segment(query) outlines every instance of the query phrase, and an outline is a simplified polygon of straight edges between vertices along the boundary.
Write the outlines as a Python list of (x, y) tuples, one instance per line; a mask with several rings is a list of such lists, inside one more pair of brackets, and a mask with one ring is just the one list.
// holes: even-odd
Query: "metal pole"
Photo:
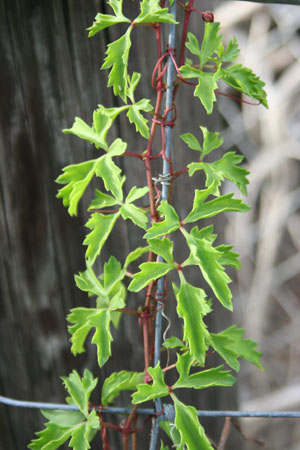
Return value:
[[(167, 125), (165, 126), (165, 158), (163, 161), (163, 173), (161, 178), (162, 190), (162, 200), (168, 200), (170, 168), (169, 160), (171, 153), (171, 145), (172, 127)], [(161, 340), (162, 330), (162, 315), (164, 306), (163, 302), (158, 300), (156, 310), (155, 333), (154, 362), (154, 366), (156, 366), (160, 359)], [(174, 74), (175, 70), (171, 56), (168, 57), (167, 80), (166, 102), (165, 106), (166, 110), (169, 110), (166, 117), (166, 121), (170, 121), (172, 118), (172, 110), (168, 109), (172, 107), (173, 99), (173, 88)], [(159, 423), (160, 417), (154, 419), (149, 450), (155, 450), (157, 445)], [(170, 24), (168, 40), (168, 45), (170, 49), (175, 48), (176, 28), (176, 24)], [(162, 293), (164, 290), (164, 278), (158, 279), (157, 288), (157, 299), (162, 298)], [(162, 410), (161, 399), (157, 399), (155, 402), (155, 411), (159, 414)], [(170, 9), (170, 12), (176, 20), (176, 7), (177, 3), (175, 0)], [(160, 256), (157, 261), (163, 261)]]

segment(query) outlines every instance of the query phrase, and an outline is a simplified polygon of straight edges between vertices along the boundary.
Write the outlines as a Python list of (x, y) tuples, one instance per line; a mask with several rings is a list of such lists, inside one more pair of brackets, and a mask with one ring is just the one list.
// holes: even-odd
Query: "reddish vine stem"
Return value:
[(194, 0), (189, 0), (189, 1), (188, 5), (184, 8), (185, 10), (184, 27), (183, 25), (182, 37), (181, 41), (180, 50), (179, 67), (184, 64), (185, 45), (186, 41), (189, 23), (191, 13), (193, 9)]

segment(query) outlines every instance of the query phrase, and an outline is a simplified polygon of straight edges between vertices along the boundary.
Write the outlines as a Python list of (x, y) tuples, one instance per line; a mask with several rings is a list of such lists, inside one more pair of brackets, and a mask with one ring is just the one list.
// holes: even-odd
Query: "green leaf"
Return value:
[(128, 77), (128, 87), (127, 94), (130, 99), (133, 102), (131, 103), (135, 103), (134, 96), (134, 92), (140, 80), (142, 74), (135, 72), (134, 71), (131, 78), (129, 74)]
[(120, 263), (114, 256), (110, 256), (109, 260), (104, 265), (104, 273), (103, 282), (105, 290), (109, 293), (114, 286), (120, 281), (124, 279), (125, 273), (124, 269), (121, 268), (121, 264)]
[(67, 377), (62, 377), (64, 385), (72, 399), (77, 405), (84, 416), (88, 418), (89, 412), (89, 399), (92, 392), (95, 388), (99, 379), (93, 377), (92, 373), (87, 369), (85, 369), (84, 374), (81, 379), (79, 375), (75, 370)]
[(137, 384), (143, 383), (143, 380), (145, 375), (144, 373), (132, 372), (124, 370), (120, 372), (115, 372), (110, 375), (105, 381), (102, 387), (101, 402), (103, 406), (107, 406), (108, 404), (113, 403), (115, 398), (118, 396), (121, 391), (127, 390), (131, 391), (136, 389)]
[(212, 217), (222, 212), (248, 212), (250, 209), (250, 207), (242, 202), (242, 200), (233, 198), (233, 193), (220, 196), (210, 201), (205, 201), (207, 197), (212, 191), (211, 186), (209, 188), (202, 190), (195, 190), (195, 196), (192, 210), (184, 220), (183, 223), (189, 223), (194, 222), (201, 219)]
[(128, 204), (126, 203), (120, 208), (120, 212), (125, 220), (129, 219), (135, 224), (141, 228), (145, 230), (147, 229), (148, 221), (147, 212), (140, 208), (132, 204)]
[[(94, 111), (93, 116), (93, 128), (99, 136), (99, 140), (101, 140), (102, 144), (102, 148), (106, 150), (108, 149), (108, 145), (106, 139), (107, 134), (117, 116), (122, 112), (128, 109), (128, 106), (117, 107), (113, 108), (107, 108), (100, 104), (98, 105), (98, 109)], [(116, 139), (117, 142), (121, 141), (121, 139)], [(117, 153), (120, 154), (122, 153)]]
[(109, 157), (124, 155), (123, 154), (125, 151), (127, 146), (126, 142), (123, 142), (122, 139), (118, 138), (114, 140), (114, 141), (109, 147), (107, 151)]
[(88, 246), (86, 253), (86, 258), (90, 265), (94, 263), (96, 258), (100, 253), (104, 244), (113, 228), (116, 221), (120, 215), (120, 212), (113, 214), (108, 214), (94, 213), (86, 224), (87, 227), (92, 230), (86, 237), (83, 244)]
[(32, 441), (28, 448), (35, 450), (54, 450), (60, 447), (67, 439), (72, 437), (68, 445), (76, 450), (87, 450), (90, 448), (89, 444), (97, 432), (96, 423), (99, 430), (99, 419), (94, 410), (90, 413), (86, 421), (85, 418), (80, 412), (74, 411), (63, 411), (55, 410), (53, 411), (42, 411), (42, 413), (49, 421), (43, 431), (37, 433), (38, 439)]
[(183, 78), (187, 79), (190, 78), (197, 78), (201, 75), (202, 71), (186, 63), (186, 64), (180, 67), (179, 70), (179, 71)]
[(108, 87), (113, 87), (113, 91), (116, 96), (119, 95), (125, 103), (127, 98), (128, 78), (127, 74), (128, 60), (131, 43), (130, 34), (133, 27), (129, 27), (125, 34), (120, 38), (112, 43), (108, 44), (106, 53), (107, 55), (101, 68), (102, 69), (111, 69), (108, 82)]
[[(105, 149), (107, 145), (105, 140), (101, 134), (102, 133), (97, 133), (94, 129), (89, 126), (79, 117), (75, 117), (75, 120), (71, 129), (63, 129), (62, 131), (66, 134), (72, 134), (95, 145), (97, 149), (100, 148)], [(107, 118), (104, 122), (108, 122)], [(111, 126), (111, 122), (110, 124), (109, 126)]]
[(186, 133), (185, 134), (181, 134), (179, 137), (187, 144), (190, 149), (195, 150), (202, 152), (203, 150), (199, 142), (192, 133)]
[(89, 294), (89, 296), (96, 295), (97, 297), (105, 295), (105, 291), (103, 286), (99, 280), (96, 276), (92, 268), (90, 267), (89, 266), (87, 270), (83, 272), (79, 272), (79, 274), (75, 275), (75, 279), (76, 285), (79, 289)]
[(222, 253), (222, 254), (219, 259), (219, 263), (224, 266), (228, 265), (233, 267), (237, 270), (241, 269), (241, 264), (239, 260), (238, 261), (239, 254), (230, 250), (234, 247), (233, 246), (225, 245), (221, 245), (216, 247), (216, 250)]
[[(87, 450), (91, 448), (89, 444), (90, 440), (94, 437), (98, 430), (92, 429), (88, 426), (88, 423), (82, 423), (79, 427), (73, 431), (71, 440), (70, 441), (69, 446), (75, 449), (76, 450)], [(96, 421), (97, 419), (99, 424), (99, 419), (96, 415), (96, 412), (94, 412)]]
[(122, 10), (123, 0), (108, 0), (108, 2), (107, 2), (113, 10), (116, 16), (118, 16), (122, 14)]
[(236, 37), (233, 37), (233, 39), (229, 41), (228, 45), (226, 49), (221, 58), (223, 62), (232, 62), (238, 57), (240, 52), (238, 44)]
[[(193, 263), (198, 265), (202, 273), (204, 278), (212, 289), (218, 299), (225, 308), (232, 310), (232, 305), (231, 301), (232, 295), (228, 285), (231, 281), (231, 280), (220, 263), (219, 260), (222, 253), (215, 249), (210, 241), (206, 239), (198, 239), (190, 235), (183, 229), (182, 230), (191, 252), (191, 255), (193, 259)], [(184, 266), (189, 264), (188, 260), (182, 265)]]
[(219, 77), (224, 81), (235, 89), (251, 97), (256, 99), (260, 102), (266, 107), (268, 107), (267, 99), (266, 93), (263, 88), (265, 84), (258, 76), (253, 73), (251, 69), (244, 67), (240, 64), (236, 64), (225, 69), (221, 69), (219, 73)]
[(173, 447), (177, 449), (178, 450), (183, 450), (185, 449), (184, 445), (181, 445), (181, 437), (179, 432), (176, 428), (174, 423), (166, 422), (168, 421), (161, 421), (163, 420), (159, 421), (159, 426), (169, 437), (172, 441), (174, 445)]
[(151, 281), (156, 280), (162, 277), (172, 270), (172, 269), (176, 268), (175, 264), (169, 264), (161, 262), (148, 262), (142, 263), (139, 267), (141, 271), (133, 275), (133, 279), (128, 287), (129, 290), (133, 292), (138, 292), (150, 283)]
[(145, 384), (145, 383), (137, 385), (137, 392), (132, 394), (133, 404), (137, 404), (146, 401), (158, 398), (168, 396), (169, 392), (168, 388), (164, 381), (163, 373), (159, 362), (154, 369), (152, 366), (147, 369), (148, 374), (152, 377), (152, 384)]
[(117, 204), (118, 202), (115, 198), (108, 194), (102, 192), (97, 189), (95, 190), (96, 198), (92, 200), (89, 206), (88, 210), (98, 209), (102, 209), (106, 207), (112, 206)]
[(149, 247), (148, 246), (146, 247), (139, 247), (129, 253), (126, 259), (124, 264), (124, 268), (127, 268), (130, 263), (141, 257), (141, 256), (149, 251)]
[(115, 108), (106, 108), (102, 105), (98, 105), (98, 109), (94, 111), (93, 116), (93, 126), (91, 127), (86, 124), (83, 120), (78, 117), (75, 117), (75, 120), (71, 129), (64, 129), (63, 132), (67, 134), (73, 134), (80, 138), (85, 140), (93, 144), (98, 148), (101, 148), (107, 151), (108, 145), (106, 140), (106, 136), (113, 123), (115, 119), (121, 112), (127, 110), (128, 106), (119, 107)]
[(243, 156), (239, 155), (234, 152), (227, 152), (221, 159), (213, 163), (213, 167), (223, 175), (221, 176), (233, 182), (240, 190), (242, 194), (247, 195), (247, 184), (249, 184), (249, 180), (247, 178), (250, 172), (243, 168), (238, 166), (243, 160)]
[(200, 425), (198, 418), (196, 409), (192, 406), (188, 406), (179, 401), (175, 395), (171, 394), (174, 403), (175, 409), (175, 423), (176, 427), (180, 434), (181, 438), (181, 445), (186, 445), (189, 450), (214, 450), (205, 434), (204, 428)]
[(125, 269), (121, 268), (121, 266), (114, 256), (111, 256), (108, 261), (104, 265), (104, 272), (100, 280), (95, 274), (91, 266), (87, 265), (87, 270), (75, 276), (76, 286), (83, 291), (88, 293), (89, 296), (96, 295), (97, 297), (97, 305), (99, 309), (107, 309), (112, 310), (124, 307), (124, 301), (126, 297), (126, 292), (125, 288), (121, 282), (125, 276)]
[(163, 347), (168, 348), (175, 348), (179, 347), (181, 348), (185, 348), (185, 344), (178, 338), (173, 336), (165, 340), (162, 344)]
[(57, 410), (41, 410), (42, 413), (45, 418), (53, 424), (60, 426), (62, 428), (67, 428), (81, 423), (82, 421), (86, 419), (85, 415), (81, 412), (79, 411)]
[(239, 357), (247, 360), (258, 367), (259, 369), (263, 371), (263, 367), (260, 362), (261, 353), (256, 350), (257, 343), (251, 340), (243, 338), (242, 337), (244, 333), (244, 329), (240, 328), (234, 325), (224, 330), (218, 334), (226, 337), (232, 340), (232, 344), (228, 347), (235, 352)]
[(201, 72), (198, 79), (198, 83), (194, 91), (194, 96), (198, 97), (206, 110), (207, 114), (211, 114), (213, 110), (213, 104), (216, 100), (215, 91), (218, 87), (215, 74), (203, 72)]
[(233, 350), (230, 349), (230, 344), (234, 343), (233, 342), (230, 338), (227, 337), (222, 335), (222, 333), (218, 334), (210, 333), (211, 343), (211, 344), (214, 349), (226, 362), (229, 366), (237, 372), (239, 371), (240, 365), (238, 361), (238, 357), (237, 353)]
[(93, 24), (87, 29), (89, 32), (88, 36), (91, 37), (100, 31), (106, 28), (119, 23), (126, 22), (130, 23), (131, 21), (123, 15), (122, 10), (122, 6), (123, 0), (112, 0), (107, 3), (112, 7), (115, 14), (115, 16), (107, 14), (98, 13), (95, 18)]
[(95, 162), (98, 160), (91, 160), (78, 164), (66, 166), (63, 170), (64, 173), (59, 176), (56, 180), (57, 183), (67, 185), (58, 190), (57, 198), (62, 198), (64, 206), (68, 206), (68, 211), (71, 216), (77, 215), (78, 209), (78, 204), (86, 189), (94, 175), (95, 171)]
[(149, 240), (148, 239), (149, 249), (152, 251), (156, 254), (161, 256), (167, 263), (171, 264), (174, 262), (173, 255), (173, 242), (171, 241), (167, 238), (157, 239), (159, 238), (154, 238)]
[[(173, 389), (182, 388), (205, 389), (214, 386), (220, 386), (229, 387), (233, 385), (236, 380), (230, 373), (230, 371), (223, 371), (223, 366), (222, 365), (218, 367), (198, 372), (191, 375), (188, 375), (184, 366), (185, 363), (180, 355), (178, 355), (178, 360), (176, 366), (180, 376), (176, 383), (172, 387)], [(182, 371), (181, 365), (183, 365), (183, 369)]]
[(121, 177), (121, 170), (113, 161), (109, 154), (108, 154), (103, 157), (98, 159), (96, 165), (96, 174), (103, 179), (104, 183), (106, 189), (112, 192), (113, 195), (120, 203), (123, 199), (123, 193), (122, 186), (126, 178)]
[(142, 137), (146, 138), (147, 140), (149, 137), (149, 128), (147, 124), (148, 122), (149, 121), (142, 116), (141, 111), (149, 112), (153, 110), (153, 108), (148, 99), (143, 99), (138, 102), (131, 105), (127, 113), (127, 116), (130, 122), (135, 124), (136, 131), (140, 133)]
[(193, 54), (199, 57), (200, 60), (201, 54), (201, 53), (199, 45), (198, 40), (194, 34), (190, 32), (188, 32), (187, 35), (187, 40), (185, 45), (188, 50)]
[(178, 216), (174, 208), (168, 202), (163, 200), (158, 208), (161, 215), (165, 217), (163, 221), (156, 223), (152, 223), (152, 226), (147, 232), (144, 236), (145, 239), (150, 239), (163, 236), (168, 234), (180, 228), (180, 224)]
[(147, 186), (140, 188), (135, 187), (137, 186), (133, 186), (128, 194), (126, 198), (126, 204), (131, 203), (136, 200), (142, 197), (148, 193), (149, 192), (149, 188)]
[(110, 311), (103, 309), (85, 308), (79, 307), (81, 308), (73, 308), (67, 318), (68, 321), (74, 325), (68, 326), (68, 330), (71, 335), (71, 341), (72, 345), (71, 350), (74, 355), (85, 352), (84, 343), (91, 329), (96, 328), (91, 342), (97, 345), (98, 364), (101, 368), (111, 355), (111, 347), (112, 337), (110, 331)]
[(159, 6), (160, 0), (143, 0), (140, 4), (141, 11), (138, 17), (134, 21), (134, 23), (151, 23), (155, 22), (166, 23), (177, 23), (172, 14), (168, 13), (168, 8), (162, 8)]
[(213, 234), (213, 225), (209, 225), (209, 226), (202, 228), (200, 230), (196, 227), (198, 226), (193, 227), (190, 233), (191, 235), (192, 236), (198, 239), (204, 239), (208, 240), (211, 244), (213, 244), (217, 237), (217, 234)]
[(204, 364), (206, 352), (208, 346), (206, 342), (207, 341), (208, 333), (202, 317), (210, 311), (205, 299), (206, 295), (204, 291), (187, 283), (181, 272), (180, 274), (180, 280), (181, 282), (180, 287), (176, 294), (177, 302), (177, 308), (178, 316), (182, 318), (184, 322), (184, 341), (188, 342), (191, 354), (202, 364)]
[(211, 163), (205, 163), (201, 162), (197, 163), (192, 163), (188, 165), (189, 171), (189, 175), (192, 176), (196, 170), (204, 170), (206, 177), (206, 182), (205, 184), (207, 187), (214, 183), (216, 187), (216, 191), (212, 193), (215, 195), (220, 195), (218, 187), (225, 178), (233, 182), (240, 190), (243, 195), (247, 195), (247, 184), (250, 184), (246, 176), (250, 173), (247, 170), (237, 166), (243, 159), (243, 156), (238, 155), (234, 152), (227, 152), (221, 159), (215, 162)]
[(71, 436), (76, 425), (72, 427), (64, 428), (58, 426), (49, 422), (48, 422), (45, 429), (41, 431), (36, 433), (39, 439), (35, 439), (29, 444), (28, 448), (32, 450), (54, 450), (58, 448), (66, 442)]
[(169, 447), (164, 445), (163, 441), (162, 440), (160, 441), (161, 447), (160, 445), (160, 450), (169, 450)]
[(215, 149), (220, 147), (223, 143), (223, 139), (218, 132), (210, 132), (206, 127), (200, 126), (203, 136), (203, 150), (202, 157), (206, 156), (208, 154)]
[(200, 61), (200, 65), (202, 68), (205, 64), (212, 56), (216, 51), (222, 41), (222, 35), (218, 34), (220, 30), (220, 23), (216, 22), (208, 23), (206, 21), (205, 26), (204, 34), (201, 47), (200, 58), (199, 56)]

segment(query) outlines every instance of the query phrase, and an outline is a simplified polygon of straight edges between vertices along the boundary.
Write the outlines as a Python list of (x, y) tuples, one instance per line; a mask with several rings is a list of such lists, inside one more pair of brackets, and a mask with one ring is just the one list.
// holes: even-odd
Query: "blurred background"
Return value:
[[(143, 353), (135, 344), (136, 324), (129, 322), (121, 323), (121, 334), (113, 346), (113, 360), (100, 371), (95, 364), (95, 349), (91, 345), (86, 354), (75, 358), (70, 354), (65, 317), (72, 307), (85, 305), (88, 299), (74, 285), (74, 274), (84, 269), (84, 248), (81, 244), (85, 236), (86, 204), (81, 206), (78, 218), (70, 218), (61, 203), (55, 198), (57, 187), (54, 182), (64, 166), (81, 161), (96, 154), (88, 145), (74, 137), (64, 136), (60, 130), (71, 126), (76, 115), (91, 123), (92, 113), (99, 103), (114, 107), (119, 103), (106, 88), (107, 74), (99, 70), (107, 42), (120, 36), (113, 27), (92, 39), (87, 39), (86, 27), (90, 26), (96, 13), (110, 10), (104, 0), (56, 0), (49, 2), (38, 0), (0, 0), (0, 87), (1, 97), (0, 120), (0, 248), (0, 395), (26, 400), (62, 402), (65, 396), (59, 378), (75, 369), (81, 373), (83, 367), (89, 367), (99, 379), (99, 385), (114, 369), (143, 370)], [(287, 410), (300, 409), (300, 293), (299, 282), (300, 262), (299, 171), (300, 109), (300, 6), (266, 5), (250, 2), (212, 0), (198, 2), (197, 8), (213, 10), (227, 40), (236, 35), (241, 48), (241, 62), (252, 69), (266, 82), (269, 110), (260, 105), (253, 106), (219, 95), (215, 114), (207, 119), (198, 103), (185, 98), (186, 86), (179, 96), (183, 113), (178, 120), (178, 132), (197, 132), (199, 123), (222, 132), (224, 139), (223, 151), (232, 149), (245, 154), (245, 167), (251, 171), (248, 202), (253, 208), (248, 214), (229, 214), (215, 225), (221, 240), (234, 245), (241, 256), (242, 268), (237, 274), (231, 272), (235, 319), (220, 308), (217, 315), (211, 319), (212, 331), (219, 331), (234, 322), (246, 329), (247, 336), (258, 342), (263, 355), (264, 374), (249, 364), (243, 364), (235, 390), (214, 390), (186, 400), (202, 409), (232, 409)], [(241, 423), (244, 438), (233, 427), (226, 449), (231, 450), (254, 450), (261, 447), (254, 439), (262, 440), (268, 450), (295, 450), (300, 448), (300, 420), (244, 419)], [(44, 423), (39, 412), (0, 406), (0, 449), (23, 450)], [(149, 30), (139, 30), (140, 38), (132, 49), (133, 69), (140, 71), (150, 67), (138, 95), (153, 98), (149, 83), (155, 59), (153, 37)], [(125, 255), (140, 237), (120, 223), (104, 249), (103, 261), (108, 254)], [(133, 147), (145, 144), (121, 117), (111, 134), (119, 135)], [(142, 185), (139, 161), (122, 161), (124, 171), (133, 170), (132, 182)], [(207, 434), (217, 443), (224, 420), (213, 420), (206, 423)], [(175, 189), (174, 198), (184, 211), (192, 201), (187, 191)], [(125, 13), (134, 17), (139, 1), (124, 1)], [(191, 31), (199, 35), (203, 24), (196, 14), (191, 20)], [(185, 157), (176, 155), (177, 169), (186, 165)], [(121, 448), (118, 438), (113, 437), (113, 449)], [(232, 192), (234, 185), (230, 184), (224, 190)], [(173, 322), (174, 329), (181, 326)], [(200, 121), (194, 124), (196, 115)]]
[[(300, 294), (300, 218), (299, 214), (300, 196), (299, 182), (300, 130), (300, 44), (299, 40), (300, 24), (299, 6), (263, 5), (255, 3), (223, 2), (215, 11), (216, 20), (221, 22), (225, 36), (236, 35), (240, 44), (243, 64), (252, 68), (266, 83), (269, 105), (269, 110), (219, 98), (218, 109), (224, 121), (225, 148), (237, 147), (245, 155), (247, 168), (251, 171), (248, 203), (253, 207), (249, 214), (229, 215), (225, 230), (226, 241), (235, 243), (235, 248), (241, 256), (242, 268), (237, 275), (237, 283), (233, 284), (236, 319), (245, 327), (247, 335), (258, 342), (263, 355), (264, 374), (247, 365), (243, 366), (238, 385), (239, 408), (251, 410), (287, 410), (300, 409), (300, 324), (299, 320)], [(268, 444), (266, 448), (295, 450), (300, 448), (300, 429), (298, 420), (248, 420), (243, 421), (244, 431), (253, 436), (261, 435)], [(256, 448), (252, 443), (244, 448)]]

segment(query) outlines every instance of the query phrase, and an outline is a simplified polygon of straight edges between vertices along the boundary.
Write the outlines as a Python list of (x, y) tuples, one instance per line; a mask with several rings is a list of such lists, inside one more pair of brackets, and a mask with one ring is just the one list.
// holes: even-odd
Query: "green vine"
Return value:
[[(103, 449), (110, 450), (108, 428), (122, 432), (123, 450), (129, 449), (129, 437), (132, 433), (131, 448), (137, 450), (137, 407), (147, 401), (168, 398), (175, 410), (174, 420), (160, 420), (159, 424), (177, 448), (191, 450), (214, 449), (199, 422), (196, 409), (181, 402), (176, 395), (179, 388), (202, 389), (214, 386), (232, 386), (236, 380), (231, 371), (239, 372), (239, 358), (246, 359), (261, 369), (260, 356), (255, 343), (243, 337), (244, 330), (234, 325), (218, 333), (209, 331), (204, 318), (212, 311), (213, 303), (204, 290), (189, 283), (187, 277), (190, 266), (196, 266), (222, 306), (232, 311), (232, 299), (226, 267), (240, 268), (239, 256), (230, 245), (215, 245), (216, 236), (212, 225), (201, 227), (201, 220), (213, 217), (223, 212), (247, 212), (249, 207), (231, 194), (222, 195), (220, 187), (225, 179), (237, 185), (243, 195), (247, 195), (248, 173), (241, 165), (243, 157), (233, 151), (226, 152), (220, 159), (205, 158), (223, 145), (223, 138), (201, 125), (199, 135), (195, 136), (188, 131), (180, 136), (182, 143), (180, 151), (192, 150), (196, 160), (178, 171), (173, 171), (172, 158), (166, 154), (166, 129), (175, 126), (177, 92), (182, 83), (189, 84), (209, 115), (213, 110), (220, 80), (268, 107), (264, 84), (250, 69), (234, 63), (240, 53), (236, 37), (224, 46), (219, 23), (214, 22), (213, 13), (200, 11), (194, 8), (194, 0), (176, 3), (185, 12), (178, 61), (175, 55), (175, 48), (162, 48), (162, 26), (178, 25), (169, 7), (174, 8), (174, 1), (141, 0), (139, 13), (133, 21), (123, 15), (122, 0), (108, 0), (113, 14), (98, 13), (89, 30), (90, 37), (107, 28), (123, 23), (128, 26), (124, 34), (107, 46), (106, 57), (101, 69), (108, 70), (108, 85), (123, 102), (123, 106), (110, 108), (100, 105), (94, 112), (91, 126), (76, 116), (72, 127), (62, 131), (92, 143), (99, 152), (98, 158), (65, 167), (56, 182), (61, 185), (58, 195), (71, 216), (77, 215), (79, 203), (92, 180), (101, 180), (104, 191), (96, 189), (88, 209), (91, 214), (86, 226), (89, 230), (84, 241), (86, 247), (86, 270), (75, 276), (76, 286), (95, 300), (94, 307), (78, 307), (71, 310), (67, 318), (71, 337), (71, 351), (75, 355), (85, 352), (86, 339), (92, 330), (92, 342), (97, 348), (98, 365), (101, 369), (111, 356), (112, 326), (117, 328), (122, 317), (127, 314), (135, 315), (142, 330), (144, 351), (144, 372), (122, 371), (111, 374), (104, 382), (99, 403), (102, 407), (112, 405), (119, 394), (125, 390), (132, 391), (132, 410), (126, 421), (118, 426), (104, 421), (101, 409), (92, 408), (89, 399), (98, 382), (86, 368), (82, 378), (74, 371), (62, 380), (68, 393), (67, 403), (78, 407), (78, 411), (42, 411), (47, 420), (46, 426), (29, 445), (30, 449), (54, 450), (69, 440), (69, 446), (77, 450), (89, 450), (92, 439), (100, 432)], [(135, 100), (135, 90), (141, 78), (139, 73), (127, 73), (131, 44), (136, 26), (152, 26), (157, 50), (157, 63), (153, 69), (152, 85), (156, 94), (155, 106), (147, 99)], [(172, 283), (178, 317), (182, 320), (182, 335), (170, 337), (163, 342), (162, 349), (176, 352), (177, 362), (162, 368), (160, 362), (154, 365), (155, 325), (158, 303), (169, 299), (166, 284), (163, 292), (157, 292), (157, 282), (171, 272), (177, 272), (177, 282)], [(145, 231), (141, 245), (130, 252), (124, 261), (119, 261), (113, 255), (105, 262), (102, 274), (95, 273), (94, 264), (117, 221), (128, 220)], [(205, 175), (205, 186), (195, 190), (192, 210), (182, 218), (171, 203), (172, 184), (186, 171), (191, 178), (199, 170)], [(144, 153), (133, 152), (120, 137), (112, 141), (109, 132), (119, 114), (125, 114), (138, 133), (148, 142)], [(136, 157), (144, 168), (147, 185), (142, 187), (132, 186), (127, 196), (123, 189), (126, 176), (117, 164), (117, 157)], [(170, 171), (163, 182), (170, 184), (168, 200), (162, 199), (161, 192), (154, 183), (152, 161), (159, 158), (168, 163)], [(170, 64), (174, 66), (175, 74), (172, 107), (163, 109), (162, 102), (166, 88), (166, 72)], [(175, 261), (173, 255), (174, 234), (178, 229), (183, 235), (189, 254), (182, 262)], [(188, 31), (191, 13), (200, 13), (205, 23), (204, 35), (200, 44), (196, 36)], [(206, 356), (211, 349), (219, 354), (227, 367), (207, 367)], [(127, 309), (126, 298), (140, 291), (146, 292), (144, 304), (136, 304), (136, 309)], [(166, 384), (165, 373), (170, 370), (177, 372), (177, 381), (171, 386)], [(141, 262), (138, 273), (130, 273), (131, 264), (147, 255), (147, 261)], [(159, 128), (162, 136), (160, 151), (154, 145), (154, 136)], [(148, 196), (148, 206), (140, 206), (140, 200)], [(161, 450), (170, 448), (161, 441)], [(185, 49), (189, 51), (191, 58), (185, 58)]]

